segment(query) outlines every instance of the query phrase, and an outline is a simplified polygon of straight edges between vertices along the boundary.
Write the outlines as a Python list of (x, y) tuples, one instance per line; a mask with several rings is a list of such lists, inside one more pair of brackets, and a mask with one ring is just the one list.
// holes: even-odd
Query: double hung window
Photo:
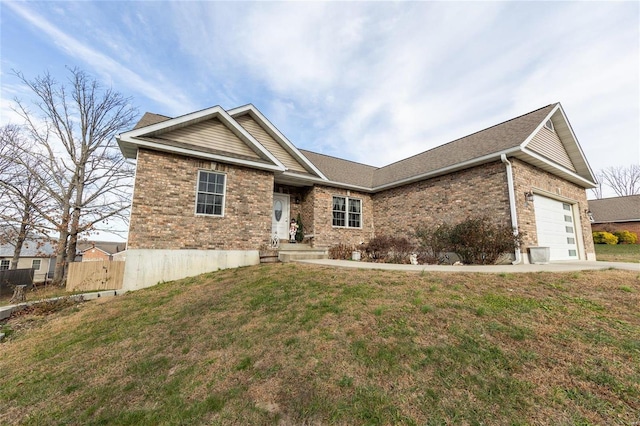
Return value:
[(210, 172), (202, 170), (198, 172), (198, 182), (196, 206), (196, 213), (206, 215), (223, 216), (224, 207), (225, 189), (226, 175), (221, 173)]
[(337, 196), (333, 196), (333, 219), (332, 224), (337, 227), (358, 228), (362, 228), (362, 201), (359, 199)]

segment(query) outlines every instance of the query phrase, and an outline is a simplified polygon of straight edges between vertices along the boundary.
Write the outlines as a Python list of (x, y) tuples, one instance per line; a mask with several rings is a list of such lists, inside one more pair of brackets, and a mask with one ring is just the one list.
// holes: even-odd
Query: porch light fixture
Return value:
[(294, 203), (296, 204), (300, 204), (301, 201), (299, 196), (296, 196), (294, 199)]
[(525, 199), (525, 205), (527, 206), (534, 201), (534, 196), (533, 192), (529, 191), (524, 193)]
[(595, 222), (595, 220), (592, 213), (589, 209), (585, 209), (585, 212), (588, 218), (591, 223)]

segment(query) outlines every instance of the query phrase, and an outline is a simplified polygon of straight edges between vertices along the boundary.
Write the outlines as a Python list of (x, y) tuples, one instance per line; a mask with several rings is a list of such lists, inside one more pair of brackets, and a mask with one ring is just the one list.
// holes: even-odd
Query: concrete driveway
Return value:
[(601, 270), (610, 268), (640, 272), (640, 263), (605, 262), (589, 261), (571, 261), (553, 262), (548, 264), (488, 265), (464, 265), (460, 266), (446, 265), (411, 265), (397, 264), (375, 263), (357, 261), (322, 259), (315, 259), (311, 260), (297, 260), (297, 262), (302, 263), (348, 268), (387, 270), (393, 270), (415, 272), (429, 271), (446, 272), (469, 272), (492, 273), (515, 273), (538, 272), (564, 272), (588, 270)]

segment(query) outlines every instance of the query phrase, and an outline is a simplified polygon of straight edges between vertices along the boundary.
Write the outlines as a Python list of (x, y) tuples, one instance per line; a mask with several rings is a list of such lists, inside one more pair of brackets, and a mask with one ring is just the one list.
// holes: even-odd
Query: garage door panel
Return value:
[(536, 195), (534, 201), (534, 205), (536, 220), (536, 227), (538, 238), (538, 246), (550, 247), (550, 260), (568, 260), (577, 259), (576, 230), (573, 220), (573, 207), (571, 204), (549, 198), (544, 196)]

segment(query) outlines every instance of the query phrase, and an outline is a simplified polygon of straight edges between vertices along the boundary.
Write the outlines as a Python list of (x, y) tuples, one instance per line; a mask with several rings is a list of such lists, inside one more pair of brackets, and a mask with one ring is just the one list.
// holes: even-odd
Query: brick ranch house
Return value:
[(514, 262), (527, 262), (528, 247), (543, 246), (551, 248), (551, 260), (595, 260), (585, 189), (595, 187), (595, 178), (560, 103), (555, 103), (395, 163), (379, 168), (296, 148), (253, 104), (229, 110), (217, 106), (174, 118), (146, 113), (133, 130), (116, 136), (122, 155), (137, 162), (128, 241), (125, 286), (136, 288), (217, 269), (259, 263), (258, 250), (275, 233), (286, 240), (289, 220), (300, 214), (306, 233), (313, 233), (316, 247), (367, 242), (375, 235), (394, 234), (411, 236), (416, 225), (423, 223), (456, 222), (472, 216), (487, 215), (527, 233), (521, 250), (513, 254)]

